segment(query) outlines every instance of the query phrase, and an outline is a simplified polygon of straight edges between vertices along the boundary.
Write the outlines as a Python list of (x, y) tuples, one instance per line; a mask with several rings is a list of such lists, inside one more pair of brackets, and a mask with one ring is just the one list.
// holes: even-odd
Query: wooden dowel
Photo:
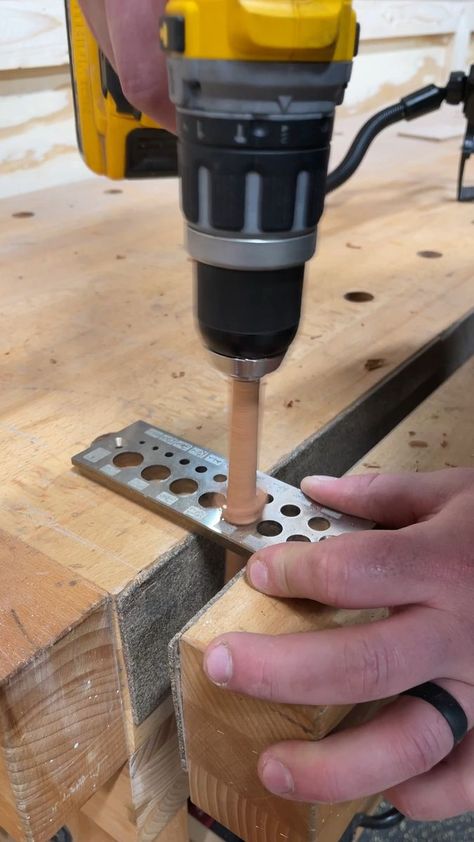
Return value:
[(238, 525), (250, 524), (257, 520), (265, 502), (265, 494), (257, 489), (256, 480), (258, 450), (260, 382), (232, 379), (231, 384), (231, 400), (229, 442), (229, 458), (227, 500), (223, 514), (225, 519), (231, 523)]

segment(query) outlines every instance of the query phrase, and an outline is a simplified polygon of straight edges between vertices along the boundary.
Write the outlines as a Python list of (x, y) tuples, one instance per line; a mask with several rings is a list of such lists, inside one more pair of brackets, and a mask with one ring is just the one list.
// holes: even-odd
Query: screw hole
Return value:
[(316, 516), (307, 521), (310, 528), (316, 531), (324, 531), (330, 527), (330, 522), (325, 518), (320, 516)]
[(221, 483), (226, 481), (227, 480), (227, 476), (224, 474), (215, 474), (213, 478), (215, 482), (217, 482)]
[(170, 491), (178, 495), (189, 495), (194, 493), (198, 488), (198, 483), (194, 480), (190, 478), (180, 478), (173, 481), (170, 485)]
[(262, 535), (268, 537), (273, 537), (279, 535), (283, 530), (281, 524), (276, 521), (268, 520), (266, 521), (261, 521), (257, 526), (257, 532)]
[(134, 452), (125, 451), (116, 455), (113, 460), (113, 463), (117, 466), (121, 468), (135, 467), (139, 465), (143, 462), (143, 457), (140, 453)]
[(268, 504), (272, 502), (273, 502), (274, 498), (269, 492), (267, 495), (266, 503)]
[(310, 542), (310, 538), (306, 536), (299, 534), (289, 536), (286, 540), (287, 540), (287, 542)]
[(155, 451), (159, 450), (159, 446), (157, 445), (156, 445), (152, 447), (152, 450)]
[(143, 440), (139, 441), (139, 443), (140, 445), (144, 445), (146, 443), (145, 440)]
[(190, 460), (186, 458), (182, 458), (184, 459), (180, 459), (179, 461), (181, 465), (188, 465), (190, 462)]
[(170, 475), (170, 470), (168, 467), (161, 465), (150, 465), (145, 468), (141, 473), (142, 478), (149, 481), (161, 481), (167, 479)]
[(301, 510), (298, 506), (290, 504), (285, 504), (287, 505), (282, 506), (280, 510), (283, 515), (287, 517), (295, 517), (300, 514)]
[(172, 452), (169, 451), (164, 454), (165, 456), (165, 457), (169, 458), (173, 456), (174, 455), (173, 452)]
[(200, 465), (195, 468), (196, 472), (201, 473), (203, 473), (207, 471), (207, 467), (205, 466)]

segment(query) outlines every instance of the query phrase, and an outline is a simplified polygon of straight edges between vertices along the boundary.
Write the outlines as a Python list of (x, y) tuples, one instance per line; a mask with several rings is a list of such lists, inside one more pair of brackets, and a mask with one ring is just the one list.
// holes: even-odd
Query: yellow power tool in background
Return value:
[(100, 50), (88, 26), (77, 0), (66, 0), (65, 4), (78, 145), (85, 162), (95, 173), (115, 179), (168, 176), (177, 174), (176, 138), (130, 104), (124, 95), (117, 75), (107, 59)]

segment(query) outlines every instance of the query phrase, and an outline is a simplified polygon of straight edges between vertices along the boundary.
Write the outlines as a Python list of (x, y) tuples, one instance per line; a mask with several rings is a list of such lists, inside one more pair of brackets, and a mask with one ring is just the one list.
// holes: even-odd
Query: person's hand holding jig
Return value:
[[(354, 476), (340, 479), (309, 477), (302, 482), (303, 491), (323, 505), (375, 521), (385, 528), (340, 536), (316, 544), (288, 543), (261, 550), (248, 562), (247, 577), (255, 589), (279, 597), (304, 597), (342, 608), (392, 607), (389, 618), (366, 625), (276, 637), (239, 633), (226, 634), (212, 642), (206, 653), (205, 668), (210, 679), (225, 688), (276, 702), (319, 705), (352, 704), (389, 697), (425, 682), (434, 682), (447, 691), (465, 711), (467, 724), (459, 707), (456, 712), (458, 736), (474, 722), (474, 469), (454, 469), (424, 474)], [(399, 810), (416, 819), (439, 819), (474, 809), (474, 735), (471, 731), (454, 749), (453, 732), (445, 717), (432, 705), (418, 698), (402, 696), (381, 710), (371, 723), (327, 737), (319, 742), (288, 742), (270, 746), (259, 759), (259, 774), (266, 788), (288, 799), (328, 802), (343, 801), (382, 791)]]

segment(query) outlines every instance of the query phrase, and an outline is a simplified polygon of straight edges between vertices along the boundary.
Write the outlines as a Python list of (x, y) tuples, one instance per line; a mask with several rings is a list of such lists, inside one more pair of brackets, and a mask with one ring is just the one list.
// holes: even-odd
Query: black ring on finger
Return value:
[(447, 691), (434, 682), (426, 682), (405, 691), (400, 695), (406, 695), (422, 699), (434, 707), (444, 718), (450, 727), (454, 741), (454, 745), (458, 744), (464, 737), (468, 730), (468, 720), (465, 711), (455, 698)]

